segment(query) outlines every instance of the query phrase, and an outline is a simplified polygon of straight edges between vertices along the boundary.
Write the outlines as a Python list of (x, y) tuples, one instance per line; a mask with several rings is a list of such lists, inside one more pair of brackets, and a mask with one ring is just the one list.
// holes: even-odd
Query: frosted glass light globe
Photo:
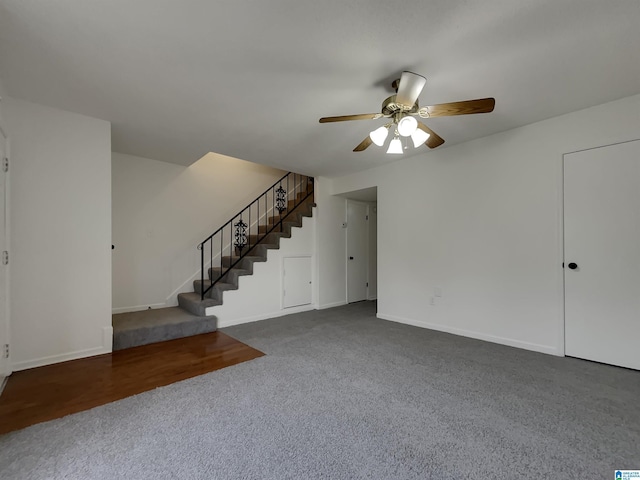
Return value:
[(414, 117), (410, 116), (404, 116), (398, 123), (397, 127), (398, 133), (402, 136), (407, 137), (412, 135), (416, 131), (418, 123)]

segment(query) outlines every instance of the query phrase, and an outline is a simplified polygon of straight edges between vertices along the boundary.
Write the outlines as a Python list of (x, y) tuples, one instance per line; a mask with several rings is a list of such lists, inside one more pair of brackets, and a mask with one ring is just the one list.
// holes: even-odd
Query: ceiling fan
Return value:
[(387, 153), (396, 154), (403, 154), (403, 147), (400, 137), (411, 137), (415, 148), (423, 144), (433, 149), (444, 143), (443, 139), (423, 123), (418, 121), (415, 117), (426, 118), (485, 113), (493, 111), (495, 104), (495, 98), (487, 98), (441, 104), (430, 106), (420, 107), (417, 99), (426, 83), (426, 77), (405, 70), (399, 79), (395, 80), (391, 86), (398, 92), (383, 101), (381, 113), (349, 115), (320, 118), (319, 122), (324, 123), (357, 120), (375, 120), (381, 118), (389, 118), (390, 122), (371, 132), (353, 151), (358, 152), (363, 151), (373, 143), (379, 146), (383, 145), (392, 126), (394, 129), (394, 136), (389, 145)]

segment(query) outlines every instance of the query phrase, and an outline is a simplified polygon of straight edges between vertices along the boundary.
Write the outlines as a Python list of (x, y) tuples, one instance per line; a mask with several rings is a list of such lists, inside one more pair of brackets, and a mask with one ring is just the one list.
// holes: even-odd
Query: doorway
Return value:
[(369, 244), (368, 239), (368, 205), (351, 200), (347, 200), (347, 302), (350, 303), (366, 300), (368, 295)]
[(637, 340), (640, 336), (640, 187), (640, 140), (637, 140), (564, 155), (564, 215), (565, 355), (640, 370), (640, 350), (637, 346)]
[(345, 215), (346, 241), (346, 299), (348, 303), (377, 299), (377, 186), (343, 194), (347, 198)]

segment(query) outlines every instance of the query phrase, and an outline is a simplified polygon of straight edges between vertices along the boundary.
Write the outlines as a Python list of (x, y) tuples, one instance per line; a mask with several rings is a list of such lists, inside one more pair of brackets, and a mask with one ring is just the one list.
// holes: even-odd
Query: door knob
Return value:
[(350, 255), (349, 260), (353, 260), (355, 258), (351, 256)]
[(577, 269), (578, 265), (576, 263), (572, 262), (568, 264), (568, 268), (573, 270)]

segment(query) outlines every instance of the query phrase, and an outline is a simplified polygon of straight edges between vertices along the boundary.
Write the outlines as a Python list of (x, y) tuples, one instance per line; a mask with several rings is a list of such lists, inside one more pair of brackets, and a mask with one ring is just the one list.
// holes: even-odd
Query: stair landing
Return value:
[(142, 311), (117, 314), (112, 315), (113, 333), (113, 350), (120, 350), (136, 346), (143, 345), (212, 332), (217, 330), (217, 318), (213, 316), (200, 316), (194, 315), (179, 307), (170, 307), (168, 308), (150, 309)]

